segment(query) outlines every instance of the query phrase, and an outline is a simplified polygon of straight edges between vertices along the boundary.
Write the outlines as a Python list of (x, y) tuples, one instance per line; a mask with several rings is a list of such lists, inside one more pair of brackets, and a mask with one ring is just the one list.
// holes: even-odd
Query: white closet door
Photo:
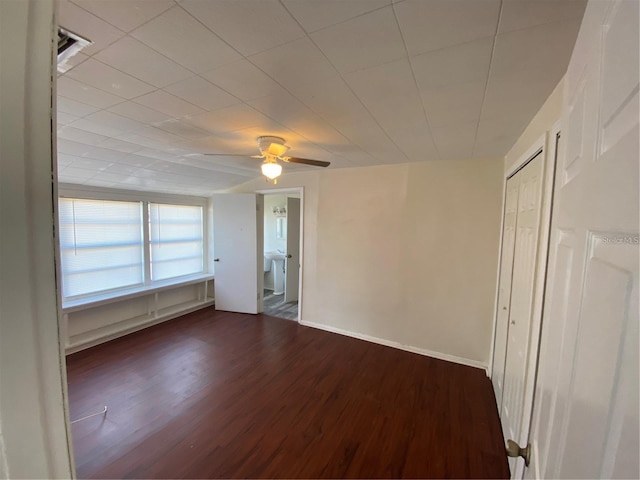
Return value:
[(512, 281), (513, 261), (515, 243), (516, 223), (518, 208), (518, 192), (520, 184), (520, 176), (516, 174), (507, 180), (504, 213), (503, 232), (498, 297), (498, 307), (496, 324), (494, 356), (492, 374), (492, 379), (498, 410), (499, 412), (501, 408), (503, 393), (504, 372), (506, 355)]
[[(516, 174), (519, 178), (518, 199), (511, 295), (507, 336), (507, 346), (504, 376), (504, 388), (500, 415), (505, 439), (511, 439), (523, 446), (527, 444), (528, 427), (523, 429), (523, 425), (528, 423), (531, 412), (525, 410), (525, 390), (532, 390), (532, 379), (527, 377), (530, 361), (536, 362), (538, 344), (531, 345), (532, 328), (540, 324), (533, 319), (533, 309), (542, 204), (542, 196), (544, 155), (540, 153)], [(523, 460), (509, 458), (512, 475), (517, 475), (522, 468), (518, 463)]]

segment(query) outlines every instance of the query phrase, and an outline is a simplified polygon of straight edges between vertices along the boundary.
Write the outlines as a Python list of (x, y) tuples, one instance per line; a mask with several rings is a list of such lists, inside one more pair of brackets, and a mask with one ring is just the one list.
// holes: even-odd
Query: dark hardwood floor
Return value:
[(67, 358), (70, 408), (73, 419), (109, 408), (106, 418), (94, 417), (73, 424), (74, 450), (79, 478), (507, 478), (509, 474), (491, 383), (482, 371), (306, 327), (278, 318), (218, 312), (208, 308), (72, 355)]

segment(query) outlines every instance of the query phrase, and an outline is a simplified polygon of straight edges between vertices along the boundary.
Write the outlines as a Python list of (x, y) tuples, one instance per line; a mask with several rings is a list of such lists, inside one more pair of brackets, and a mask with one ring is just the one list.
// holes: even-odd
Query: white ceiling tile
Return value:
[(430, 90), (448, 86), (459, 83), (486, 82), (488, 76), (493, 44), (493, 38), (488, 38), (467, 43), (426, 53), (412, 57), (411, 62), (419, 90)]
[(498, 21), (501, 0), (406, 0), (393, 5), (410, 55), (414, 55), (447, 47), (495, 35)]
[(201, 74), (201, 76), (214, 83), (233, 95), (245, 101), (276, 93), (283, 88), (275, 81), (261, 70), (246, 59), (243, 59), (227, 64), (208, 72)]
[(433, 138), (442, 159), (448, 160), (467, 159), (471, 157), (478, 125), (477, 121), (457, 124), (455, 130), (447, 126), (443, 127), (432, 127)]
[[(57, 95), (68, 98), (77, 102), (87, 104), (94, 107), (105, 108), (112, 106), (123, 101), (121, 97), (108, 93), (78, 81), (73, 80), (65, 75), (57, 80)], [(64, 100), (59, 100), (59, 103), (65, 103)], [(73, 113), (73, 110), (66, 113)], [(74, 107), (79, 107), (79, 105), (74, 105)], [(72, 105), (70, 102), (68, 105)]]
[(343, 73), (355, 71), (378, 65), (402, 58), (406, 56), (406, 52), (400, 31), (392, 8), (388, 7), (357, 17), (353, 19), (324, 29), (311, 34), (311, 37), (339, 71)]
[(99, 146), (120, 152), (127, 153), (133, 153), (137, 152), (143, 148), (139, 145), (114, 138), (109, 138), (98, 144)]
[[(128, 142), (137, 144), (144, 148), (153, 149), (163, 151), (167, 151), (170, 144), (165, 140), (158, 139), (159, 135), (154, 138), (149, 138), (151, 137), (141, 135), (138, 132), (134, 133), (127, 133), (122, 135), (117, 138)], [(167, 132), (166, 131), (167, 136), (172, 135)]]
[(221, 89), (219, 87), (200, 77), (196, 76), (163, 88), (164, 90), (172, 94), (206, 110), (213, 110), (230, 106), (241, 102), (239, 99)]
[(349, 74), (344, 77), (358, 96), (385, 131), (396, 143), (398, 147), (413, 160), (417, 156), (436, 155), (434, 147), (424, 113), (421, 100), (416, 88), (411, 68), (407, 59), (403, 59), (390, 63)]
[(503, 33), (557, 21), (582, 18), (587, 1), (585, 0), (506, 0), (503, 3), (498, 30), (499, 33)]
[(554, 78), (557, 83), (566, 70), (573, 48), (573, 44), (580, 26), (580, 20), (570, 20), (551, 23), (497, 35), (490, 73), (491, 77), (512, 76), (532, 71), (543, 69), (548, 77)]
[(138, 130), (146, 126), (142, 123), (108, 111), (100, 111), (84, 117), (87, 120), (115, 129), (122, 133), (132, 131)]
[(70, 126), (64, 126), (66, 127), (59, 128), (57, 134), (59, 138), (70, 140), (89, 145), (97, 145), (108, 139), (108, 137)]
[(74, 159), (77, 158), (81, 158), (79, 157), (75, 157), (75, 156), (62, 153), (58, 153), (57, 156), (57, 163), (59, 168), (61, 168), (65, 166), (68, 166), (72, 164)]
[(159, 111), (174, 118), (201, 113), (206, 111), (196, 106), (162, 90), (158, 90), (135, 99), (134, 101), (142, 105)]
[(58, 114), (63, 113), (75, 116), (80, 117), (93, 113), (99, 110), (99, 108), (58, 95), (57, 98), (57, 110)]
[(91, 55), (99, 51), (126, 34), (124, 32), (74, 4), (67, 0), (56, 0), (57, 14), (57, 21), (60, 26), (69, 30), (91, 41), (93, 43), (82, 50), (85, 55)]
[(73, 0), (73, 2), (109, 23), (124, 31), (128, 32), (141, 25), (164, 11), (174, 5), (173, 0), (128, 0), (124, 1), (104, 0)]
[(77, 156), (77, 157), (81, 157), (92, 151), (93, 147), (90, 145), (82, 143), (75, 141), (69, 140), (59, 137), (57, 143), (58, 153)]
[(173, 119), (160, 123), (154, 125), (160, 129), (185, 138), (199, 138), (209, 136), (210, 132), (205, 131), (187, 123), (185, 121), (177, 119)]
[[(114, 163), (109, 166), (103, 170), (103, 173), (110, 174), (114, 174), (132, 176), (139, 170), (139, 167), (124, 164)], [(107, 178), (103, 177), (101, 172), (101, 178), (106, 180)]]
[(239, 58), (240, 55), (180, 7), (176, 6), (135, 30), (130, 34), (134, 37), (183, 66), (197, 73), (208, 71)]
[(65, 76), (115, 95), (128, 99), (153, 91), (154, 87), (133, 77), (91, 58), (81, 64), (67, 73)]
[(449, 86), (445, 86), (429, 90), (422, 90), (420, 93), (430, 126), (433, 127), (451, 126), (479, 120), (486, 86), (486, 82), (474, 82), (461, 84), (457, 83)]
[(92, 177), (96, 175), (97, 171), (94, 169), (89, 169), (77, 168), (72, 165), (63, 168), (59, 172), (59, 177), (62, 181), (66, 178), (80, 179), (84, 180)]
[(212, 133), (226, 132), (250, 127), (270, 124), (273, 121), (247, 104), (239, 104), (214, 111), (188, 117), (184, 120), (189, 123)]
[(213, 2), (209, 0), (181, 0), (180, 4), (196, 18), (219, 36), (244, 55), (251, 55), (305, 36), (305, 33), (278, 0), (220, 0)]
[(284, 0), (285, 6), (304, 28), (308, 32), (312, 32), (331, 25), (337, 24), (385, 6), (390, 4), (390, 0)]
[(89, 170), (95, 170), (96, 172), (103, 171), (113, 164), (113, 163), (91, 158), (79, 157), (72, 157), (73, 161), (70, 166), (75, 168), (79, 168)]
[(156, 87), (163, 87), (168, 85), (193, 76), (193, 73), (135, 39), (127, 36), (117, 41), (94, 56), (99, 61), (117, 69)]
[(154, 160), (144, 156), (139, 155), (137, 154), (119, 155), (117, 158), (117, 163), (119, 164), (132, 166), (138, 168), (146, 168), (155, 162)]
[[(137, 131), (132, 135), (139, 135), (158, 142), (162, 148), (166, 149), (168, 145), (172, 144), (178, 146), (183, 144), (185, 140), (184, 138), (152, 126), (147, 126)], [(121, 140), (130, 141), (128, 137), (129, 133), (121, 136)]]
[(66, 125), (74, 121), (79, 119), (80, 117), (69, 114), (59, 111), (56, 114), (56, 120), (59, 125)]
[(290, 89), (290, 92), (299, 100), (330, 123), (336, 125), (346, 122), (352, 122), (367, 116), (368, 118), (369, 114), (358, 98), (352, 91), (344, 80), (337, 74), (333, 77), (328, 77), (324, 81), (300, 85)]
[(172, 116), (165, 114), (153, 109), (131, 101), (126, 101), (109, 108), (108, 110), (112, 112), (143, 123), (152, 123), (161, 122), (172, 118)]
[(517, 78), (509, 77), (499, 77), (491, 78), (488, 84), (482, 111), (482, 118), (494, 119), (503, 118), (510, 118), (513, 123), (518, 123), (523, 120), (531, 119), (540, 106), (556, 86), (557, 80), (547, 77), (545, 71), (530, 72), (527, 83), (523, 85)]
[(96, 134), (103, 137), (103, 139), (114, 136), (124, 133), (123, 130), (89, 120), (85, 118), (82, 118), (72, 123), (70, 126), (91, 133)]
[(294, 97), (286, 93), (281, 95), (260, 98), (249, 102), (252, 106), (277, 122), (309, 140), (317, 144), (344, 144), (348, 142), (341, 134), (319, 116)]
[(249, 60), (282, 85), (286, 87), (321, 81), (325, 78), (335, 76), (335, 69), (322, 53), (309, 38), (303, 38), (249, 57)]

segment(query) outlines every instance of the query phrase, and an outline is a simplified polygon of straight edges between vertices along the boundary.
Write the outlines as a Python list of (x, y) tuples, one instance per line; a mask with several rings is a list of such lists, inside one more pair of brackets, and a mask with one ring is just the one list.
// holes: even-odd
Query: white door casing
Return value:
[(262, 225), (262, 195), (250, 194), (218, 194), (213, 196), (214, 269), (215, 310), (257, 314), (262, 309), (262, 286), (263, 278), (261, 274), (263, 266)]
[(300, 198), (287, 197), (287, 250), (285, 284), (285, 289), (284, 302), (292, 302), (298, 300), (299, 292), (300, 253)]
[(563, 108), (563, 145), (558, 167), (552, 231), (549, 278), (546, 294), (540, 358), (531, 432), (533, 466), (526, 472), (527, 478), (639, 478), (638, 361), (638, 317), (639, 147), (638, 0), (589, 2), (565, 81), (565, 104)]
[(509, 312), (512, 282), (513, 261), (515, 242), (516, 220), (517, 216), (520, 178), (517, 174), (507, 179), (506, 183), (503, 222), (502, 245), (499, 275), (499, 284), (497, 304), (494, 357), (493, 361), (492, 378), (498, 411), (501, 410), (503, 391), (504, 372), (506, 356)]

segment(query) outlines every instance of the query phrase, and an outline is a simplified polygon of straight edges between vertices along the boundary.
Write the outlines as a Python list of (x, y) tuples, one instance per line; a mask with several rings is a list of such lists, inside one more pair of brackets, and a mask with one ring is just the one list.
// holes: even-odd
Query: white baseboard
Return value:
[(469, 366), (487, 371), (488, 366), (484, 363), (456, 356), (433, 351), (413, 346), (401, 344), (397, 342), (350, 331), (334, 327), (327, 325), (304, 321), (299, 321), (301, 325), (310, 327), (374, 343), (414, 353), (467, 366)]

